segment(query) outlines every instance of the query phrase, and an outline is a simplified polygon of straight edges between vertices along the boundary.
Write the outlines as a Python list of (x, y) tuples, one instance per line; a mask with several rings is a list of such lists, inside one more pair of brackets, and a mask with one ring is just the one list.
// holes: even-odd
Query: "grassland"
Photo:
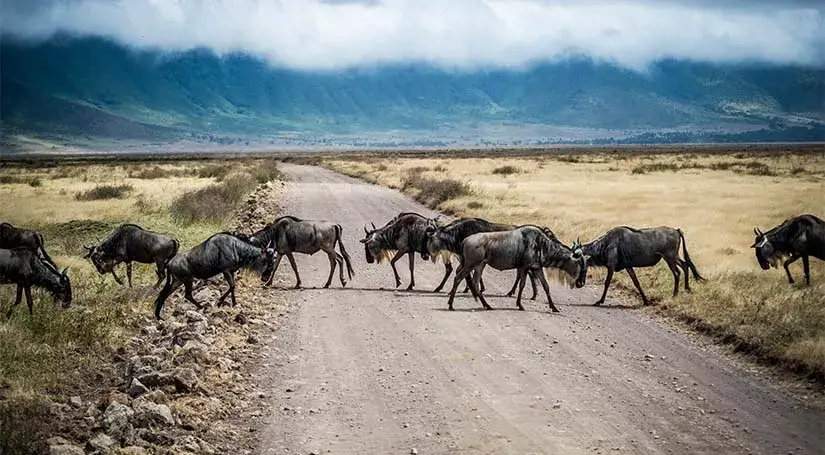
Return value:
[[(521, 156), (495, 155), (444, 158), (376, 156), (317, 158), (310, 162), (400, 190), (433, 207), (458, 216), (478, 216), (505, 223), (535, 223), (549, 226), (565, 241), (594, 239), (611, 227), (622, 225), (641, 227), (668, 225), (681, 228), (685, 233), (690, 254), (709, 283), (694, 285), (694, 293), (671, 298), (672, 276), (664, 264), (640, 273), (642, 285), (664, 313), (685, 321), (763, 359), (823, 378), (825, 374), (825, 263), (812, 259), (812, 287), (788, 284), (782, 270), (761, 271), (751, 248), (754, 226), (767, 229), (796, 214), (813, 213), (823, 217), (825, 204), (825, 153), (815, 148), (793, 151), (774, 148), (767, 150), (741, 148), (736, 151), (692, 149), (597, 151), (532, 153)], [(619, 274), (611, 293), (623, 292), (628, 302), (640, 302), (626, 274)], [(604, 272), (593, 270), (589, 284), (601, 287)], [(801, 264), (791, 267), (799, 284), (802, 280)]]
[[(0, 450), (13, 450), (4, 443), (15, 438), (33, 440), (35, 433), (48, 431), (48, 409), (37, 400), (49, 394), (82, 395), (91, 389), (104, 388), (119, 375), (107, 370), (118, 351), (149, 317), (156, 292), (151, 286), (156, 279), (154, 266), (138, 264), (134, 267), (134, 289), (117, 285), (111, 277), (101, 277), (90, 263), (82, 258), (84, 244), (98, 243), (120, 223), (132, 222), (150, 230), (172, 234), (180, 241), (182, 250), (188, 249), (214, 233), (226, 228), (244, 196), (261, 183), (280, 176), (272, 160), (117, 164), (66, 165), (58, 167), (12, 167), (0, 169), (0, 192), (4, 201), (0, 207), (0, 220), (42, 232), (50, 254), (61, 267), (68, 267), (75, 301), (69, 309), (60, 309), (44, 292), (35, 290), (34, 314), (29, 317), (24, 303), (19, 306), (10, 320), (0, 322), (0, 432), (7, 432)], [(0, 291), (0, 319), (5, 319), (5, 312), (14, 299), (15, 286), (1, 286)]]

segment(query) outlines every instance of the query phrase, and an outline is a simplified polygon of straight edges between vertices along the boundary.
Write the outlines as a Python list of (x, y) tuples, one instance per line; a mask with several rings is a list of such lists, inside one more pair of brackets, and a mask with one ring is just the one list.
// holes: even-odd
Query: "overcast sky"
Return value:
[(206, 46), (218, 53), (245, 51), (263, 58), (276, 65), (299, 69), (330, 69), (390, 63), (425, 62), (448, 68), (513, 67), (559, 58), (572, 53), (584, 54), (639, 70), (658, 58), (671, 58), (718, 62), (752, 61), (825, 66), (825, 1), (801, 0), (624, 0), (279, 0), (2, 0), (0, 31), (27, 39), (44, 39), (57, 32), (110, 37), (133, 47), (177, 51)]

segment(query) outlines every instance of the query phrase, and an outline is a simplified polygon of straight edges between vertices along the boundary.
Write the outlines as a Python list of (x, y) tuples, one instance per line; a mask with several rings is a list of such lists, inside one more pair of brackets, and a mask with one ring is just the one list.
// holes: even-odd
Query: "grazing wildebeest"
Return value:
[[(602, 296), (594, 305), (601, 305), (604, 301), (614, 273), (619, 271), (626, 270), (642, 299), (644, 306), (649, 304), (633, 268), (653, 267), (663, 258), (673, 274), (675, 282), (673, 296), (677, 296), (679, 288), (680, 267), (684, 270), (685, 291), (690, 291), (688, 274), (689, 270), (697, 281), (706, 281), (697, 270), (688, 253), (683, 233), (680, 229), (664, 226), (640, 229), (624, 226), (620, 226), (611, 229), (600, 237), (582, 246), (584, 253), (590, 256), (590, 266), (607, 267), (607, 273)], [(681, 242), (684, 259), (679, 258), (679, 248)]]
[[(296, 289), (301, 288), (301, 280), (293, 254), (298, 253), (313, 255), (319, 251), (324, 251), (328, 256), (330, 264), (330, 272), (324, 288), (328, 288), (332, 281), (336, 265), (339, 267), (339, 278), (342, 286), (346, 286), (346, 280), (344, 276), (344, 264), (350, 280), (354, 273), (349, 256), (343, 244), (342, 237), (342, 228), (340, 224), (302, 220), (293, 216), (282, 216), (262, 229), (248, 236), (248, 241), (255, 246), (260, 246), (272, 243), (275, 250), (278, 254), (274, 267), (276, 272), (282, 256), (286, 256), (296, 276)], [(341, 254), (335, 251), (336, 242)], [(274, 274), (273, 270), (273, 275), (267, 284), (271, 284)]]
[[(433, 260), (442, 259), (446, 267), (445, 274), (441, 282), (433, 292), (439, 292), (447, 281), (453, 269), (451, 262), (451, 255), (461, 256), (461, 245), (464, 239), (476, 233), (505, 231), (514, 229), (518, 226), (494, 223), (480, 218), (462, 218), (454, 221), (444, 226), (439, 227), (429, 226), (426, 231), (428, 237), (427, 244), (428, 253)], [(537, 288), (534, 274), (529, 273), (533, 292), (531, 300), (535, 299), (537, 295)], [(515, 293), (518, 282), (517, 278), (507, 296), (511, 296)], [(484, 292), (483, 279), (480, 283), (480, 293)]]
[(27, 248), (35, 252), (39, 252), (46, 261), (56, 268), (57, 267), (55, 263), (48, 254), (44, 246), (44, 241), (42, 235), (35, 231), (23, 228), (16, 227), (6, 222), (0, 223), (0, 248), (5, 249), (12, 249), (20, 247)]
[(65, 268), (61, 273), (49, 262), (30, 249), (22, 247), (12, 249), (0, 249), (0, 284), (17, 284), (17, 292), (15, 301), (7, 312), (7, 317), (11, 317), (14, 308), (20, 303), (23, 293), (25, 293), (28, 309), (31, 315), (33, 304), (30, 290), (32, 286), (44, 288), (51, 293), (54, 299), (61, 301), (64, 308), (68, 307), (72, 301), (72, 293), (70, 281)]
[[(518, 269), (519, 287), (516, 304), (520, 310), (524, 310), (521, 299), (528, 271), (533, 271), (538, 276), (547, 297), (550, 309), (554, 312), (558, 312), (549, 293), (549, 285), (543, 272), (545, 268), (560, 269), (573, 279), (575, 287), (579, 288), (585, 285), (586, 279), (588, 256), (584, 254), (578, 244), (574, 243), (572, 248), (565, 245), (556, 238), (549, 235), (539, 226), (525, 225), (509, 231), (490, 232), (471, 235), (462, 242), (461, 264), (457, 271), (448, 301), (448, 308), (453, 311), (453, 301), (459, 283), (466, 279), (474, 296), (480, 299), (484, 309), (491, 309), (483, 295), (479, 293), (477, 285), (481, 278), (484, 268), (488, 265), (498, 270)], [(475, 274), (473, 280), (469, 280), (471, 271)]]
[(385, 226), (377, 229), (373, 223), (371, 230), (364, 227), (365, 237), (359, 241), (365, 245), (366, 260), (370, 264), (389, 259), (394, 275), (396, 287), (401, 286), (401, 280), (395, 265), (398, 260), (406, 254), (409, 254), (409, 268), (411, 276), (411, 280), (407, 290), (411, 290), (415, 287), (414, 270), (415, 253), (419, 253), (424, 261), (429, 259), (429, 252), (427, 248), (427, 228), (436, 226), (435, 219), (430, 219), (416, 213), (403, 212), (388, 222)]
[(235, 289), (235, 273), (241, 269), (250, 269), (257, 273), (265, 283), (274, 271), (275, 253), (270, 244), (267, 248), (256, 247), (229, 233), (217, 233), (185, 253), (174, 256), (166, 263), (166, 283), (155, 301), (155, 317), (161, 320), (161, 312), (167, 298), (183, 284), (185, 288), (185, 298), (199, 308), (203, 307), (192, 296), (194, 279), (207, 280), (219, 274), (223, 274), (230, 288), (218, 299), (218, 306), (222, 306), (227, 296), (231, 295), (232, 305), (236, 306)]
[(783, 266), (786, 272), (789, 283), (793, 284), (794, 282), (789, 269), (789, 265), (801, 258), (803, 262), (803, 268), (806, 284), (810, 286), (809, 255), (825, 261), (825, 221), (811, 214), (804, 214), (786, 220), (781, 224), (763, 233), (759, 228), (754, 228), (755, 240), (751, 247), (755, 249), (756, 257), (762, 269), (767, 270), (778, 265), (781, 260), (785, 259)]
[(165, 277), (165, 266), (168, 261), (177, 254), (179, 247), (178, 241), (169, 235), (161, 234), (146, 230), (135, 224), (123, 224), (114, 230), (103, 242), (95, 246), (84, 246), (88, 253), (83, 257), (90, 259), (101, 275), (111, 273), (118, 284), (123, 284), (119, 277), (115, 274), (114, 268), (121, 262), (125, 262), (128, 285), (132, 287), (132, 262), (151, 264), (156, 264), (158, 279), (154, 286), (156, 288), (162, 283)]

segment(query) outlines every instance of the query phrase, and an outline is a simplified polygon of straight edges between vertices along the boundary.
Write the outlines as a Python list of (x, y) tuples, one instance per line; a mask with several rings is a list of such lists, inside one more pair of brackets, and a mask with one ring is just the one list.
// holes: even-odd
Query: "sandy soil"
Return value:
[[(260, 431), (259, 454), (357, 453), (362, 454), (512, 453), (523, 454), (633, 453), (718, 454), (722, 453), (805, 454), (825, 453), (825, 412), (801, 398), (774, 387), (710, 349), (609, 299), (605, 308), (590, 306), (598, 297), (600, 282), (579, 291), (555, 286), (550, 290), (561, 313), (552, 315), (543, 299), (526, 303), (527, 312), (516, 311), (514, 298), (499, 297), (511, 286), (515, 272), (485, 271), (485, 281), (494, 311), (483, 311), (468, 295), (456, 299), (456, 312), (446, 312), (446, 293), (430, 293), (442, 276), (443, 266), (416, 260), (416, 292), (396, 291), (389, 264), (367, 265), (360, 242), (365, 222), (381, 225), (401, 211), (414, 211), (431, 216), (436, 214), (396, 192), (314, 167), (283, 165), (283, 170), (293, 178), (281, 203), (283, 213), (310, 219), (336, 221), (343, 225), (345, 242), (357, 274), (344, 290), (335, 278), (331, 289), (319, 289), (329, 273), (326, 255), (295, 255), (305, 290), (286, 290), (296, 282), (286, 259), (277, 273), (282, 288), (264, 292), (286, 296), (295, 308), (269, 347), (256, 376), (267, 389), (269, 415)], [(409, 281), (406, 258), (398, 263), (404, 289)]]

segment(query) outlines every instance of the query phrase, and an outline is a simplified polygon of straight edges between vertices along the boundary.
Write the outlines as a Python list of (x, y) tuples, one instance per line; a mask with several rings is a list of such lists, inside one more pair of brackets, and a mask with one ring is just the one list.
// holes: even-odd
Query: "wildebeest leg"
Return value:
[(440, 292), (443, 287), (446, 283), (449, 277), (453, 270), (453, 267), (451, 261), (447, 261), (446, 263), (445, 261), (445, 274), (442, 280), (439, 285), (435, 288), (433, 292)]
[(649, 303), (641, 287), (635, 272), (632, 267), (628, 267), (626, 270), (632, 281), (638, 290), (642, 299), (643, 305), (647, 306)]
[(280, 262), (283, 256), (282, 254), (277, 254), (277, 255), (275, 259), (272, 272), (269, 279), (266, 283), (265, 286), (270, 286), (272, 283), (274, 279), (275, 274), (277, 271)]
[(162, 259), (161, 261), (156, 262), (157, 271), (156, 273), (158, 277), (158, 280), (153, 287), (155, 289), (162, 283), (165, 278), (165, 263)]
[(691, 292), (691, 290), (689, 284), (689, 267), (686, 261), (680, 260), (682, 259), (677, 259), (677, 263), (681, 268), (684, 274), (684, 278), (685, 288), (686, 292)]
[(541, 269), (537, 272), (534, 270), (530, 270), (529, 269), (528, 274), (530, 278), (532, 287), (532, 296), (530, 300), (534, 300), (538, 297), (537, 296), (536, 273), (540, 273), (543, 274), (543, 270), (542, 272)]
[(155, 302), (155, 315), (156, 319), (160, 320), (162, 319), (160, 315), (166, 300), (183, 282), (179, 280), (170, 274), (167, 278), (167, 283), (162, 289), (159, 294)]
[(519, 284), (520, 276), (519, 272), (517, 270), (516, 278), (511, 288), (507, 293), (506, 296), (508, 297), (512, 297), (515, 293)]
[(291, 251), (288, 251), (285, 253), (296, 276), (296, 282), (295, 289), (300, 289), (301, 287), (301, 281), (295, 260), (293, 255)]
[(397, 270), (395, 264), (403, 255), (408, 253), (405, 251), (398, 251), (390, 261), (391, 266), (393, 271), (396, 284), (396, 288), (401, 285), (401, 280)]
[(129, 260), (126, 263), (126, 270), (128, 285), (131, 289), (132, 285), (132, 264)]
[(554, 304), (550, 295), (549, 289), (549, 285), (544, 274), (539, 271), (537, 275), (544, 291), (547, 297), (549, 306), (552, 312), (559, 312), (558, 308)]
[(473, 280), (469, 281), (470, 289), (473, 294), (474, 298), (477, 296), (485, 310), (492, 310), (492, 308), (486, 301), (486, 300), (481, 292), (479, 292), (478, 283), (480, 282), (483, 272), (483, 271), (486, 266), (486, 262), (483, 262), (475, 267)]
[[(331, 284), (337, 262), (337, 258), (335, 256), (335, 251), (331, 252), (333, 253), (327, 252), (330, 265), (330, 270), (327, 282), (325, 283), (324, 288), (328, 288)], [(343, 282), (343, 270), (340, 276)]]
[(611, 283), (614, 271), (612, 268), (608, 268), (607, 275), (605, 281), (603, 293), (601, 298), (593, 305), (598, 306), (604, 303), (609, 286)]
[(526, 269), (518, 269), (517, 276), (517, 280), (519, 285), (518, 288), (518, 292), (517, 296), (516, 305), (519, 310), (524, 311), (524, 307), (521, 303), (522, 296), (524, 287), (526, 283), (526, 276), (527, 272)]
[[(188, 279), (182, 283), (185, 287), (185, 298), (192, 303), (199, 309), (203, 306), (198, 302), (197, 302), (192, 294), (193, 290), (193, 283), (192, 279)], [(221, 300), (226, 296), (224, 295)]]
[(31, 288), (30, 286), (26, 286), (25, 288), (24, 286), (24, 291), (26, 299), (29, 315), (33, 315), (33, 302), (31, 294)]
[(337, 263), (339, 270), (339, 279), (343, 288), (346, 286), (346, 280), (344, 277), (344, 260), (343, 256), (333, 251), (335, 255), (335, 259)]
[(110, 272), (114, 278), (118, 285), (123, 285), (123, 283), (119, 277), (115, 274), (114, 268), (112, 268)]
[(227, 296), (231, 295), (233, 308), (236, 304), (234, 292), (235, 288), (235, 281), (234, 272), (227, 271), (222, 273), (224, 277), (229, 286), (226, 292), (222, 294), (218, 301), (217, 306), (223, 306)]
[(23, 291), (23, 286), (19, 284), (18, 283), (17, 288), (16, 297), (14, 302), (10, 307), (6, 315), (7, 318), (10, 318), (12, 314), (15, 307), (19, 304), (22, 299)]
[(451, 312), (454, 309), (453, 306), (454, 297), (458, 287), (461, 282), (469, 277), (471, 269), (463, 264), (460, 264), (455, 276), (453, 285), (449, 294), (448, 301), (448, 308)]
[(409, 251), (409, 267), (411, 278), (409, 279), (411, 279), (410, 283), (406, 289), (407, 291), (413, 290), (415, 284), (414, 279), (414, 268), (415, 256), (413, 251)]
[(789, 269), (789, 266), (800, 258), (800, 256), (797, 256), (793, 255), (785, 261), (783, 265), (784, 269), (786, 272), (788, 280), (790, 284), (794, 284), (795, 282), (793, 278)]
[(679, 287), (680, 271), (678, 266), (675, 261), (665, 258), (665, 261), (670, 269), (674, 277), (675, 282), (674, 287), (673, 297), (678, 296)]
[(809, 258), (806, 254), (805, 256), (802, 256), (804, 275), (807, 287), (808, 286), (810, 286), (810, 281), (809, 262)]
[[(480, 297), (484, 292), (483, 277), (483, 273), (486, 266), (486, 262), (482, 262), (479, 266), (476, 267), (473, 273), (473, 281), (478, 291), (477, 293)], [(478, 300), (475, 294), (474, 296), (473, 294), (474, 300)], [(467, 285), (469, 289), (469, 280)]]

